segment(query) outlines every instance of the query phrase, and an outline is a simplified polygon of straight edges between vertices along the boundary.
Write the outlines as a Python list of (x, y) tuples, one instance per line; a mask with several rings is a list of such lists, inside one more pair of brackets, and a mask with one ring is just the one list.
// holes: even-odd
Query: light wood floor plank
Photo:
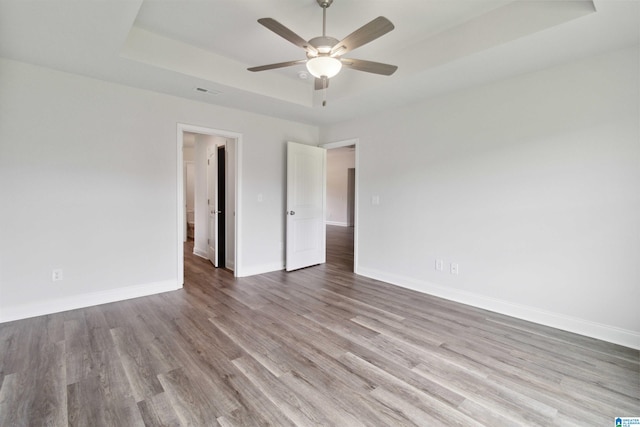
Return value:
[(132, 331), (123, 327), (111, 329), (111, 333), (120, 359), (131, 388), (133, 396), (136, 402), (140, 402), (146, 398), (154, 396), (164, 391), (157, 377), (158, 371), (154, 364), (148, 351), (136, 338)]
[[(163, 388), (166, 390), (167, 396), (179, 419), (181, 424), (187, 426), (201, 426), (208, 425), (217, 426), (217, 418), (224, 415), (227, 412), (224, 404), (221, 406), (217, 399), (213, 398), (215, 389), (209, 390), (205, 387), (206, 381), (202, 382), (197, 378), (188, 375), (182, 367), (158, 376)], [(229, 412), (237, 408), (229, 408)]]
[(279, 408), (286, 417), (298, 426), (324, 426), (333, 425), (327, 414), (313, 404), (306, 400), (306, 396), (300, 395), (282, 382), (253, 358), (247, 356), (232, 361), (238, 368), (254, 385), (264, 395), (275, 405)]
[(165, 393), (163, 392), (139, 402), (137, 404), (144, 423), (146, 427), (178, 427), (182, 425), (178, 416), (175, 411), (171, 402)]

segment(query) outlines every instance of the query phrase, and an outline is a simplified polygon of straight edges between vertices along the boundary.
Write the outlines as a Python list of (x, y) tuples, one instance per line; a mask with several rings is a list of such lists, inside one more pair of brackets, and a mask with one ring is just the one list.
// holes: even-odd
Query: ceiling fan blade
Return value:
[(330, 53), (331, 56), (335, 56), (344, 54), (376, 39), (389, 32), (395, 28), (393, 24), (386, 18), (381, 16), (366, 24), (349, 35), (333, 47)]
[(271, 64), (260, 66), (248, 68), (248, 71), (256, 72), (274, 69), (287, 67), (306, 63), (307, 59), (301, 59), (303, 60), (290, 61), (278, 63)]
[(364, 60), (349, 58), (341, 58), (342, 65), (355, 70), (361, 71), (388, 76), (392, 74), (397, 70), (397, 66), (388, 64)]
[(280, 36), (297, 46), (298, 46), (315, 55), (317, 55), (318, 52), (316, 48), (312, 46), (305, 40), (291, 30), (286, 27), (282, 24), (275, 20), (271, 18), (262, 18), (257, 20), (259, 23)]
[(315, 86), (315, 90), (322, 90), (329, 87), (329, 79), (327, 78), (324, 79), (326, 82), (327, 83), (323, 83), (323, 80), (322, 78), (316, 78), (314, 88)]

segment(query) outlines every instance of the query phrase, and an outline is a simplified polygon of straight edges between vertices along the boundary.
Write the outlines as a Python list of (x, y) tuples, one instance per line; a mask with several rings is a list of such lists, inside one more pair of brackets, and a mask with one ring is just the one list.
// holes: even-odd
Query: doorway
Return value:
[(320, 146), (327, 149), (327, 214), (326, 218), (327, 238), (327, 263), (332, 263), (340, 264), (341, 268), (349, 268), (349, 270), (357, 273), (357, 262), (358, 224), (357, 217), (358, 183), (358, 139), (353, 139), (320, 145)]
[[(236, 278), (241, 274), (240, 243), (241, 218), (239, 205), (241, 184), (240, 179), (241, 151), (242, 135), (237, 133), (189, 125), (178, 124), (177, 140), (178, 150), (178, 162), (181, 171), (178, 175), (178, 228), (179, 244), (177, 265), (179, 282), (184, 283), (184, 249), (183, 242), (187, 239), (186, 233), (189, 228), (187, 207), (186, 203), (188, 194), (186, 182), (186, 173), (181, 172), (186, 169), (185, 161), (193, 163), (194, 198), (193, 219), (194, 226), (193, 247), (193, 254), (210, 260), (214, 265), (232, 270)], [(208, 161), (215, 161), (215, 174), (209, 179)], [(212, 211), (216, 217), (216, 222), (209, 219)], [(215, 257), (210, 256), (210, 242), (214, 251)], [(217, 239), (210, 239), (213, 233)]]

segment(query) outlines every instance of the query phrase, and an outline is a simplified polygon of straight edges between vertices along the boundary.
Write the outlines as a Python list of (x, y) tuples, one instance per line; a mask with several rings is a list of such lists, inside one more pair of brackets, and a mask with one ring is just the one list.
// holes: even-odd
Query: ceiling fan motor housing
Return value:
[[(309, 44), (315, 48), (316, 48), (319, 53), (318, 57), (319, 56), (324, 56), (328, 55), (333, 47), (340, 41), (332, 37), (326, 36), (319, 36), (309, 40)], [(307, 51), (307, 57), (309, 58), (314, 57)]]

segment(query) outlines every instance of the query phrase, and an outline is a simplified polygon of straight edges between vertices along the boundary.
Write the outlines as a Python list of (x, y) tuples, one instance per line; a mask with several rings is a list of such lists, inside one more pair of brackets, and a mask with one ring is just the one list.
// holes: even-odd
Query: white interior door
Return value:
[(217, 251), (218, 217), (217, 196), (217, 172), (216, 151), (216, 147), (208, 148), (207, 155), (207, 176), (208, 218), (208, 237), (207, 241), (208, 253), (208, 257), (211, 263), (216, 267), (218, 267), (219, 263)]
[(290, 271), (326, 262), (326, 232), (325, 221), (326, 199), (326, 149), (296, 143), (288, 142), (287, 151), (287, 201), (286, 224), (286, 270)]

